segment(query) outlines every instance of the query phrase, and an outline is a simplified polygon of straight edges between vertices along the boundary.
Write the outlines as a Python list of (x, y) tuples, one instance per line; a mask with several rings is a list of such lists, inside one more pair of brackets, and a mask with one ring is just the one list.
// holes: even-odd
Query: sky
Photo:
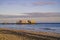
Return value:
[[(1, 18), (3, 17), (4, 21), (5, 19), (4, 18), (8, 17), (9, 18), (9, 17), (13, 17), (14, 18), (14, 17), (20, 17), (21, 18), (21, 17), (34, 17), (34, 19), (37, 19), (38, 20), (38, 22), (40, 21), (40, 22), (59, 22), (60, 23), (60, 0), (0, 0), (0, 20), (2, 20)], [(11, 15), (9, 16), (9, 15)], [(15, 15), (15, 16), (14, 16)], [(10, 19), (9, 19), (10, 20)], [(15, 20), (15, 19), (14, 20)]]
[(26, 15), (21, 13), (28, 13), (41, 12), (45, 12), (43, 13), (48, 12), (60, 12), (60, 0), (0, 0), (0, 14), (6, 15), (4, 14), (9, 15)]

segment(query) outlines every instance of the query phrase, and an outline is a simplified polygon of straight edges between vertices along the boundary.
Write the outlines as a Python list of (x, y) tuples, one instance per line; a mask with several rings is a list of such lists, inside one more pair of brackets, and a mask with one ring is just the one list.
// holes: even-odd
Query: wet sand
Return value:
[(48, 32), (38, 32), (27, 30), (13, 30), (4, 28), (0, 28), (0, 40), (60, 40), (60, 33), (56, 33)]

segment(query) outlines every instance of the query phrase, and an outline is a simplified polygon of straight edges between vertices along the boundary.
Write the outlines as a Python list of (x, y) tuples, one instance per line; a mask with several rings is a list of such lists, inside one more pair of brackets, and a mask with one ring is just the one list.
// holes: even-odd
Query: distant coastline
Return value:
[(0, 23), (1, 24), (60, 24), (60, 23)]

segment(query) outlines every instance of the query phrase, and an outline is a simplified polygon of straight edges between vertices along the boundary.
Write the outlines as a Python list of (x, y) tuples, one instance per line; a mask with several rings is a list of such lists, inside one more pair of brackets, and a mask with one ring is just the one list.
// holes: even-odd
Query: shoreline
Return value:
[[(16, 35), (20, 36), (18, 35), (22, 36), (31, 37), (36, 39), (39, 38), (37, 39), (42, 39), (42, 40), (44, 39), (49, 40), (47, 39), (51, 40), (52, 38), (52, 40), (56, 39), (60, 39), (60, 33), (56, 33), (48, 32), (36, 32), (28, 30), (13, 30), (4, 28), (0, 28), (0, 34), (7, 34)], [(32, 40), (32, 39), (31, 38), (31, 40)]]

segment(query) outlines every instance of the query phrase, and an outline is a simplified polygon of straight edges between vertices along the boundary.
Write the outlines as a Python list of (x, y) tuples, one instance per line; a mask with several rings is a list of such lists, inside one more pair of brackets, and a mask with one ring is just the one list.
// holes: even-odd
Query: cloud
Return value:
[(60, 17), (60, 13), (25, 13), (29, 15), (27, 16), (34, 17)]
[(28, 19), (26, 20), (31, 19), (35, 19), (37, 21), (35, 22), (41, 23), (45, 23), (43, 22), (47, 23), (45, 22), (52, 23), (60, 23), (60, 13), (23, 13), (28, 15), (23, 16), (23, 15), (18, 16), (20, 15), (0, 15), (0, 22), (8, 21), (9, 22), (15, 22), (20, 20), (21, 19)]
[(27, 1), (23, 1), (19, 0), (21, 1), (17, 0), (9, 0), (11, 1), (8, 0), (6, 1), (4, 1), (0, 2), (0, 5), (4, 5), (2, 4), (7, 5), (18, 5), (25, 6), (29, 6), (30, 5), (31, 7), (32, 3), (34, 5), (51, 5), (59, 3), (57, 2), (39, 2), (35, 1), (37, 2), (33, 1), (34, 2), (30, 1), (32, 2)]
[(21, 13), (24, 15), (0, 15), (0, 18), (26, 18), (30, 17), (33, 18), (44, 17), (60, 17), (60, 13), (23, 13), (25, 14)]
[(31, 4), (36, 5), (50, 5), (57, 4), (57, 2), (34, 2)]

